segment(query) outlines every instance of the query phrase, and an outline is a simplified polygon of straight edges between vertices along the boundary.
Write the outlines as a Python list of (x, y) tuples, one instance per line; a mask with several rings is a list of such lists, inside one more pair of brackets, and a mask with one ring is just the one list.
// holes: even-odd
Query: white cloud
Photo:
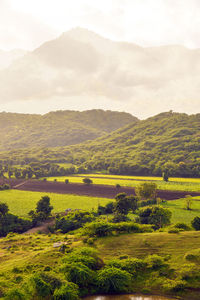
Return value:
[(147, 46), (152, 46), (164, 44), (181, 44), (190, 47), (200, 47), (200, 40), (199, 36), (200, 26), (200, 4), (199, 0), (102, 0), (100, 1), (88, 0), (8, 0), (0, 0), (0, 17), (1, 21), (0, 28), (0, 48), (8, 49), (18, 47), (28, 49), (33, 49), (46, 40), (54, 38), (61, 33), (73, 27), (79, 26), (86, 27), (109, 38), (117, 40), (125, 40)]

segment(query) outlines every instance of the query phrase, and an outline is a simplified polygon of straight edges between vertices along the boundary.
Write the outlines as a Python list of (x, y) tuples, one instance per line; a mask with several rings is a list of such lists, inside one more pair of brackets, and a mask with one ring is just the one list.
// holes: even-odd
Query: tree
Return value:
[(50, 205), (50, 198), (48, 196), (44, 196), (37, 202), (36, 211), (32, 210), (28, 213), (32, 220), (32, 224), (33, 226), (37, 225), (38, 220), (39, 221), (43, 221), (47, 220), (50, 215), (53, 208), (54, 207)]
[(0, 216), (3, 215), (4, 216), (8, 213), (9, 209), (7, 204), (5, 203), (0, 203)]
[(115, 199), (116, 201), (114, 205), (114, 211), (119, 214), (122, 214), (127, 215), (130, 210), (134, 210), (133, 211), (137, 209), (137, 199), (133, 196), (127, 196), (127, 194), (125, 193), (120, 193), (116, 195)]
[(200, 217), (196, 217), (192, 220), (191, 224), (193, 228), (197, 231), (199, 231), (200, 229)]
[(141, 224), (150, 224), (154, 225), (155, 229), (157, 229), (166, 226), (170, 224), (171, 215), (172, 215), (171, 211), (160, 206), (154, 206), (152, 207), (146, 207), (142, 209), (140, 209), (139, 214), (139, 220)]
[(38, 202), (36, 208), (36, 212), (38, 213), (42, 213), (44, 216), (46, 220), (51, 214), (52, 208), (53, 210), (53, 206), (50, 205), (50, 200), (49, 196), (43, 196)]
[(136, 187), (135, 192), (137, 196), (140, 200), (155, 199), (156, 197), (156, 193), (157, 185), (154, 183), (148, 183), (144, 182), (146, 183), (142, 183)]
[(186, 200), (186, 209), (188, 210), (192, 210), (191, 206), (192, 208), (192, 197), (190, 195), (186, 195), (185, 202)]
[(87, 178), (85, 178), (82, 180), (84, 184), (89, 185), (93, 183), (91, 179), (86, 177)]
[(169, 178), (168, 172), (166, 171), (164, 172), (163, 172), (162, 176), (164, 181), (167, 182), (168, 182)]

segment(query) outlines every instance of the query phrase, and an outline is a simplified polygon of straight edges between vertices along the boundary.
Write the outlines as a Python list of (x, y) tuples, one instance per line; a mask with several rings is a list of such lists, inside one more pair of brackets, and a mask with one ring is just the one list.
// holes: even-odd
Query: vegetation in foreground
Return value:
[[(108, 202), (103, 206), (99, 204), (97, 210), (86, 211), (82, 210), (68, 210), (66, 214), (57, 214), (54, 225), (49, 226), (49, 234), (23, 235), (19, 236), (11, 232), (4, 238), (0, 239), (0, 260), (1, 264), (0, 281), (0, 297), (7, 299), (25, 299), (29, 300), (42, 299), (56, 299), (77, 300), (81, 297), (100, 293), (111, 294), (137, 292), (178, 296), (184, 299), (198, 299), (199, 295), (200, 267), (200, 218), (196, 215), (189, 225), (182, 222), (171, 224), (172, 213), (169, 209), (161, 205), (160, 199), (156, 199), (156, 184), (142, 183), (136, 191), (136, 196), (128, 196), (124, 193), (119, 193), (112, 202)], [(53, 208), (49, 196), (43, 196), (37, 203), (36, 208), (28, 214), (32, 219), (32, 225), (38, 222), (47, 220), (50, 216)], [(8, 214), (8, 207), (3, 202), (0, 206), (0, 221)], [(193, 211), (193, 199), (185, 198), (185, 211)]]

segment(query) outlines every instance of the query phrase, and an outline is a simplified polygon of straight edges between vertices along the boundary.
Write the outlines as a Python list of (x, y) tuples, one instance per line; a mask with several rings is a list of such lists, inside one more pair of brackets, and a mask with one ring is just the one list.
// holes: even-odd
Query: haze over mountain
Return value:
[(84, 112), (72, 111), (61, 111), (51, 112), (44, 115), (28, 114), (6, 113), (0, 113), (0, 151), (19, 148), (42, 147), (52, 147), (63, 146), (80, 143), (87, 140), (91, 140), (106, 134), (107, 133), (113, 131), (130, 123), (138, 122), (139, 120), (130, 114), (122, 112), (117, 112), (98, 110), (93, 110)]
[(12, 64), (14, 60), (15, 60), (23, 56), (27, 53), (27, 51), (20, 49), (16, 49), (9, 51), (4, 51), (0, 49), (0, 69), (2, 69), (6, 68)]
[(63, 34), (59, 38), (45, 43), (38, 48), (15, 61), (6, 69), (0, 71), (0, 100), (3, 109), (19, 111), (21, 105), (25, 103), (27, 111), (41, 112), (60, 107), (68, 109), (76, 109), (80, 110), (100, 107), (106, 109), (122, 110), (129, 111), (135, 115), (143, 118), (170, 109), (181, 112), (194, 113), (200, 110), (200, 49), (191, 50), (181, 46), (168, 46), (144, 48), (137, 45), (125, 42), (113, 42), (85, 29), (75, 28)]

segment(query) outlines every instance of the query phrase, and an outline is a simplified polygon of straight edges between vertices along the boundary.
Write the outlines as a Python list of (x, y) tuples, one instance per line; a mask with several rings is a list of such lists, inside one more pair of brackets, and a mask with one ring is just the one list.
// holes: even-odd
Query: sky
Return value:
[[(191, 49), (200, 48), (200, 0), (72, 0), (0, 0), (0, 50), (9, 51), (15, 49), (20, 49), (31, 51), (37, 48), (45, 42), (56, 38), (65, 32), (75, 27), (81, 27), (86, 28), (101, 35), (102, 36), (115, 41), (125, 41), (145, 47), (151, 47), (165, 45), (181, 45)], [(82, 110), (86, 109), (97, 108), (128, 111), (142, 118), (161, 112), (163, 110), (173, 109), (183, 112), (194, 113), (200, 111), (200, 102), (198, 98), (194, 99), (189, 99), (190, 103), (186, 100), (179, 99), (179, 95), (172, 94), (175, 87), (171, 86), (171, 102), (166, 98), (166, 105), (163, 104), (158, 93), (154, 89), (154, 94), (159, 96), (151, 110), (142, 115), (139, 111), (144, 111), (147, 104), (155, 99), (138, 99), (123, 102), (101, 98), (101, 101), (93, 101), (94, 97), (90, 98), (82, 103), (80, 99), (74, 101), (75, 97), (66, 99), (62, 98), (57, 102), (53, 99), (46, 99), (42, 103), (36, 99), (24, 100), (19, 97), (19, 101), (0, 99), (0, 111), (7, 111), (44, 113), (49, 110), (64, 109), (70, 109)], [(196, 84), (196, 91), (199, 85), (197, 79)], [(186, 84), (190, 83), (187, 78)], [(137, 111), (133, 109), (137, 106)], [(142, 94), (141, 90), (137, 93)], [(189, 97), (192, 93), (188, 93)], [(171, 107), (168, 103), (172, 103)]]
[(155, 46), (167, 44), (178, 44), (186, 46), (190, 48), (200, 48), (200, 0), (100, 0), (29, 0), (0, 0), (0, 49), (9, 50), (16, 48), (20, 48), (28, 50), (32, 50), (37, 47), (45, 41), (50, 40), (73, 27), (79, 26), (87, 28), (113, 40), (120, 40), (132, 42), (144, 46)]

